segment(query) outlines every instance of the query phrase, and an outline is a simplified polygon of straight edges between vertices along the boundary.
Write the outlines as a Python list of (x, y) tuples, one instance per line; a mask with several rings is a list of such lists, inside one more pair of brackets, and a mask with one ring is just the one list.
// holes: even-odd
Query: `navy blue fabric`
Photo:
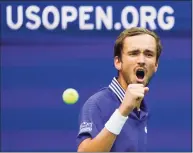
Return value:
[[(98, 92), (89, 98), (85, 103), (80, 114), (80, 118), (79, 123), (80, 127), (83, 124), (87, 123), (88, 124), (92, 123), (92, 128), (90, 129), (86, 126), (80, 129), (79, 133), (77, 137), (77, 145), (78, 145), (84, 140), (87, 138), (94, 138), (103, 129), (105, 124), (111, 116), (115, 110), (116, 109), (121, 105), (120, 101), (113, 91), (109, 88), (107, 87), (102, 89)], [(147, 134), (144, 129), (148, 127), (147, 126), (148, 113), (142, 110), (141, 110), (139, 118), (138, 119), (137, 112), (134, 110), (129, 116), (129, 118), (125, 124), (120, 134), (121, 135), (118, 135), (116, 140), (111, 150), (111, 151), (115, 152), (116, 151), (145, 151), (146, 147), (147, 139)]]

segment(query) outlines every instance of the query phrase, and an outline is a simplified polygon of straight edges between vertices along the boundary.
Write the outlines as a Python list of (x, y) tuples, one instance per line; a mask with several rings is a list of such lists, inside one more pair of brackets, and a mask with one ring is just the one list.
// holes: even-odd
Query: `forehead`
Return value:
[(147, 49), (149, 50), (156, 51), (156, 42), (154, 37), (150, 35), (146, 34), (141, 34), (143, 35), (139, 35), (128, 37), (126, 37), (124, 41), (123, 50), (126, 50), (124, 49), (129, 50), (138, 49), (143, 50)]

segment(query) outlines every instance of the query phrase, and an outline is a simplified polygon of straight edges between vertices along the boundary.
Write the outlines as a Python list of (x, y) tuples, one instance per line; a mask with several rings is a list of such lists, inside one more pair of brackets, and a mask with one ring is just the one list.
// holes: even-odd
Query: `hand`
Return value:
[(121, 105), (119, 109), (120, 113), (124, 116), (128, 116), (131, 111), (133, 111), (133, 109), (137, 107), (139, 110), (142, 99), (143, 101), (144, 96), (149, 90), (149, 88), (148, 87), (144, 87), (144, 85), (142, 84), (130, 84), (127, 89), (125, 93), (125, 96)]

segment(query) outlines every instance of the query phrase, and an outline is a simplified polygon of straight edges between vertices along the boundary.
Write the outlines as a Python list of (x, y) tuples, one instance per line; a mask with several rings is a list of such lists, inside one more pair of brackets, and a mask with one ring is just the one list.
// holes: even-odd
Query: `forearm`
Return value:
[(112, 147), (117, 136), (118, 135), (119, 135), (125, 123), (128, 118), (122, 115), (119, 109), (116, 109), (114, 113), (112, 114), (110, 118), (105, 125), (105, 126), (97, 136), (91, 140), (91, 139), (84, 140), (81, 144), (79, 148), (80, 151), (86, 151), (90, 152), (93, 151), (102, 152), (106, 152), (110, 151)]
[(78, 152), (109, 152), (111, 149), (113, 145), (115, 140), (116, 140), (117, 135), (114, 134), (110, 132), (105, 128), (103, 128), (101, 132), (93, 139), (88, 139), (82, 142), (78, 149)]

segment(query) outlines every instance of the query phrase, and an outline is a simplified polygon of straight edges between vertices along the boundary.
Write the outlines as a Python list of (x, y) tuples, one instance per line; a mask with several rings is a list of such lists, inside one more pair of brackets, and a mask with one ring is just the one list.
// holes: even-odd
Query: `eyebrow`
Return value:
[[(132, 49), (134, 50), (129, 50), (128, 53), (133, 52), (140, 52), (140, 49)], [(154, 51), (149, 49), (145, 49), (144, 52), (149, 52), (154, 53)]]
[(144, 52), (150, 52), (154, 53), (154, 51), (149, 49), (145, 49)]

